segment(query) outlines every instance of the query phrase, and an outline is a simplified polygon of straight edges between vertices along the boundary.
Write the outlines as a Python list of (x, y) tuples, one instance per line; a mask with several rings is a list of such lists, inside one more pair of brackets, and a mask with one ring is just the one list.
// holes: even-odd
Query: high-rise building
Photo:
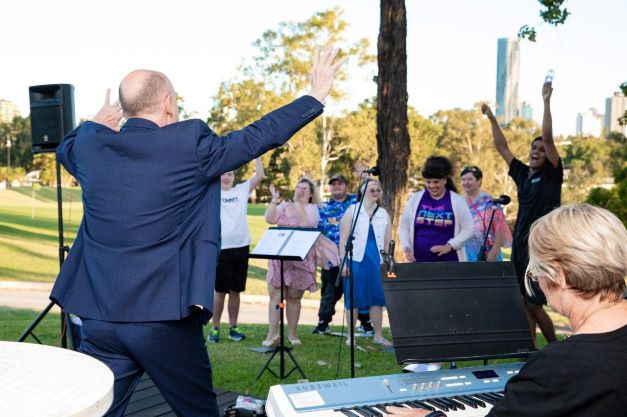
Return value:
[(586, 112), (577, 114), (576, 135), (579, 136), (590, 136), (601, 137), (603, 131), (604, 119), (603, 115), (598, 112), (595, 108), (589, 108)]
[(518, 96), (520, 56), (519, 49), (519, 43), (517, 39), (499, 38), (497, 45), (497, 67), (496, 100), (496, 108), (495, 115), (501, 121), (506, 123), (519, 115)]
[(621, 126), (617, 120), (622, 117), (627, 109), (627, 98), (621, 92), (615, 92), (612, 97), (606, 98), (605, 119), (604, 127), (607, 133), (614, 132), (619, 132), (627, 136), (627, 125)]
[(6, 123), (12, 121), (15, 116), (21, 116), (18, 108), (15, 104), (8, 100), (0, 99), (0, 123)]
[(529, 103), (525, 101), (524, 100), (521, 104), (521, 110), (520, 117), (524, 120), (533, 120), (533, 109)]

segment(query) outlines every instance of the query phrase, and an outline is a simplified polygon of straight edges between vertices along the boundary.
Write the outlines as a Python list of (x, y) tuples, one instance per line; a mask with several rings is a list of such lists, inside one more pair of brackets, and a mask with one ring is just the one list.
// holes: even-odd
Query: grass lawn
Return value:
[[(58, 244), (56, 189), (43, 187), (0, 190), (0, 280), (53, 282), (58, 271)], [(241, 328), (249, 337), (242, 342), (236, 343), (229, 340), (207, 346), (214, 368), (214, 382), (216, 387), (250, 394), (259, 398), (266, 398), (269, 387), (280, 382), (267, 371), (257, 383), (254, 379), (267, 359), (267, 355), (251, 352), (249, 348), (258, 347), (259, 341), (265, 337), (268, 325), (241, 324)], [(295, 348), (293, 353), (311, 382), (349, 377), (349, 352), (342, 339), (311, 334), (312, 326), (303, 325), (299, 334), (304, 344)], [(366, 351), (356, 350), (357, 376), (365, 376), (398, 373), (402, 367), (396, 364), (394, 353), (381, 351), (366, 340), (359, 339), (358, 343)], [(35, 318), (38, 312), (0, 307), (0, 340), (15, 341)], [(80, 189), (63, 189), (64, 240), (66, 245), (71, 245), (78, 228), (82, 213)], [(267, 295), (265, 279), (267, 260), (250, 259), (247, 294)], [(40, 324), (35, 332), (44, 344), (60, 346), (59, 315), (50, 313)], [(263, 217), (264, 205), (249, 205), (248, 218), (254, 245), (268, 226)], [(294, 383), (301, 377), (294, 372), (285, 382)], [(555, 324), (562, 324), (564, 319), (551, 312)], [(306, 297), (316, 299), (320, 297), (318, 292), (313, 294), (306, 293)], [(278, 357), (273, 362), (272, 368), (278, 373)], [(479, 363), (459, 364), (468, 367)], [(539, 336), (541, 347), (546, 342)], [(389, 329), (385, 329), (386, 337), (390, 337)]]
[[(46, 187), (21, 187), (0, 191), (0, 280), (47, 282), (53, 283), (58, 272), (58, 233), (56, 188)], [(71, 246), (77, 232), (82, 215), (81, 193), (79, 188), (63, 189), (63, 212), (64, 244)], [(249, 281), (247, 293), (263, 295), (267, 294), (265, 279), (267, 268), (267, 260), (251, 259), (249, 269)], [(269, 226), (264, 219), (265, 205), (251, 205), (248, 211), (248, 220), (254, 245)], [(317, 294), (312, 298), (318, 298)]]
[[(58, 253), (58, 232), (56, 188), (46, 187), (21, 187), (0, 191), (0, 280), (54, 283), (59, 268)], [(64, 245), (71, 246), (77, 232), (83, 214), (80, 188), (63, 189), (63, 211)], [(268, 260), (250, 258), (246, 294), (267, 295), (266, 278)], [(252, 249), (269, 225), (264, 221), (265, 205), (257, 204), (249, 204), (247, 216), (252, 238)], [(305, 299), (319, 299), (319, 292), (313, 293), (305, 292)]]
[[(254, 397), (266, 399), (269, 387), (278, 384), (279, 380), (266, 371), (258, 382), (254, 380), (269, 356), (251, 352), (250, 348), (259, 346), (259, 341), (265, 337), (267, 325), (244, 324), (239, 327), (247, 334), (248, 338), (241, 342), (233, 342), (228, 339), (217, 344), (209, 344), (208, 349), (213, 367), (214, 385), (222, 389), (247, 393)], [(312, 326), (303, 326), (299, 334), (304, 344), (296, 347), (292, 352), (310, 381), (330, 380), (350, 377), (350, 353), (342, 338), (311, 334)], [(365, 339), (359, 338), (357, 344), (366, 350), (356, 350), (356, 377), (399, 373), (403, 367), (396, 363), (394, 353), (381, 351)], [(0, 340), (15, 342), (36, 316), (37, 312), (0, 307)], [(60, 346), (59, 314), (49, 313), (36, 329), (35, 334), (45, 345)], [(283, 383), (295, 383), (301, 377), (296, 371)], [(279, 359), (277, 354), (271, 365), (272, 369), (278, 373)], [(482, 365), (479, 362), (458, 363), (459, 367)], [(286, 370), (291, 369), (291, 362), (286, 356)], [(539, 336), (541, 347), (547, 343)], [(385, 337), (390, 337), (389, 329), (385, 329)], [(31, 338), (27, 338), (28, 342), (36, 342)], [(338, 357), (340, 365), (338, 374)], [(339, 327), (332, 330), (340, 331)]]

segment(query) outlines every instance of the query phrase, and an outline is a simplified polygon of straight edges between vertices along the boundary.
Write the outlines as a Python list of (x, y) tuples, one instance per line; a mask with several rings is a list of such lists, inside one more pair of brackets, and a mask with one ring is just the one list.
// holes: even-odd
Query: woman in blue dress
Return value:
[[(364, 195), (363, 202), (354, 231), (352, 270), (353, 271), (354, 289), (353, 293), (354, 305), (350, 303), (350, 290), (347, 277), (344, 281), (344, 296), (346, 309), (354, 308), (354, 318), (357, 318), (357, 310), (368, 309), (374, 330), (373, 343), (385, 346), (392, 346), (391, 342), (384, 338), (382, 334), (382, 310), (385, 305), (384, 295), (379, 271), (382, 260), (379, 251), (387, 247), (392, 235), (390, 218), (386, 210), (380, 206), (381, 190), (379, 182), (372, 180), (367, 183), (367, 189), (363, 183), (360, 188), (360, 193)], [(353, 204), (347, 210), (341, 221), (340, 230), (340, 256), (345, 257), (345, 247), (353, 220), (357, 214), (358, 204)], [(348, 268), (346, 268), (343, 275), (347, 276)]]

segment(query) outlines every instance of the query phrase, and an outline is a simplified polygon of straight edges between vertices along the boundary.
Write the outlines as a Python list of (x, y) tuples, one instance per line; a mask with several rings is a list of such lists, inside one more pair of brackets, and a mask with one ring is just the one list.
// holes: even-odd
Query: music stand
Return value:
[(443, 262), (439, 263), (409, 263), (395, 264), (393, 274), (389, 274), (385, 264), (381, 270), (385, 297), (397, 360), (398, 364), (443, 362), (463, 360), (483, 360), (501, 358), (519, 358), (528, 356), (534, 349), (515, 272), (511, 262)]
[[(312, 248), (321, 233), (316, 229), (308, 228), (271, 227), (266, 231), (257, 244), (254, 250), (248, 255), (251, 258), (280, 260), (280, 300), (276, 307), (280, 311), (279, 322), (279, 328), (280, 334), (279, 345), (271, 349), (272, 354), (260, 371), (256, 378), (257, 381), (266, 370), (278, 378), (283, 379), (287, 378), (293, 371), (298, 370), (303, 378), (307, 378), (291, 352), (291, 348), (285, 346), (284, 329), (284, 310), (285, 306), (283, 261), (287, 260), (294, 261), (303, 261)], [(279, 353), (280, 363), (280, 370), (278, 376), (269, 366), (277, 353)], [(286, 375), (285, 371), (285, 352), (289, 357), (295, 366)]]

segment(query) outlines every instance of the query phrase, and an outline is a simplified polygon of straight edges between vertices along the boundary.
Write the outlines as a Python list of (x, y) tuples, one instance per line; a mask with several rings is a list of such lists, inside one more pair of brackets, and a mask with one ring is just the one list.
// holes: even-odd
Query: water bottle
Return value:
[(553, 81), (554, 77), (554, 71), (553, 69), (549, 69), (545, 77), (544, 83), (547, 84), (551, 85)]

